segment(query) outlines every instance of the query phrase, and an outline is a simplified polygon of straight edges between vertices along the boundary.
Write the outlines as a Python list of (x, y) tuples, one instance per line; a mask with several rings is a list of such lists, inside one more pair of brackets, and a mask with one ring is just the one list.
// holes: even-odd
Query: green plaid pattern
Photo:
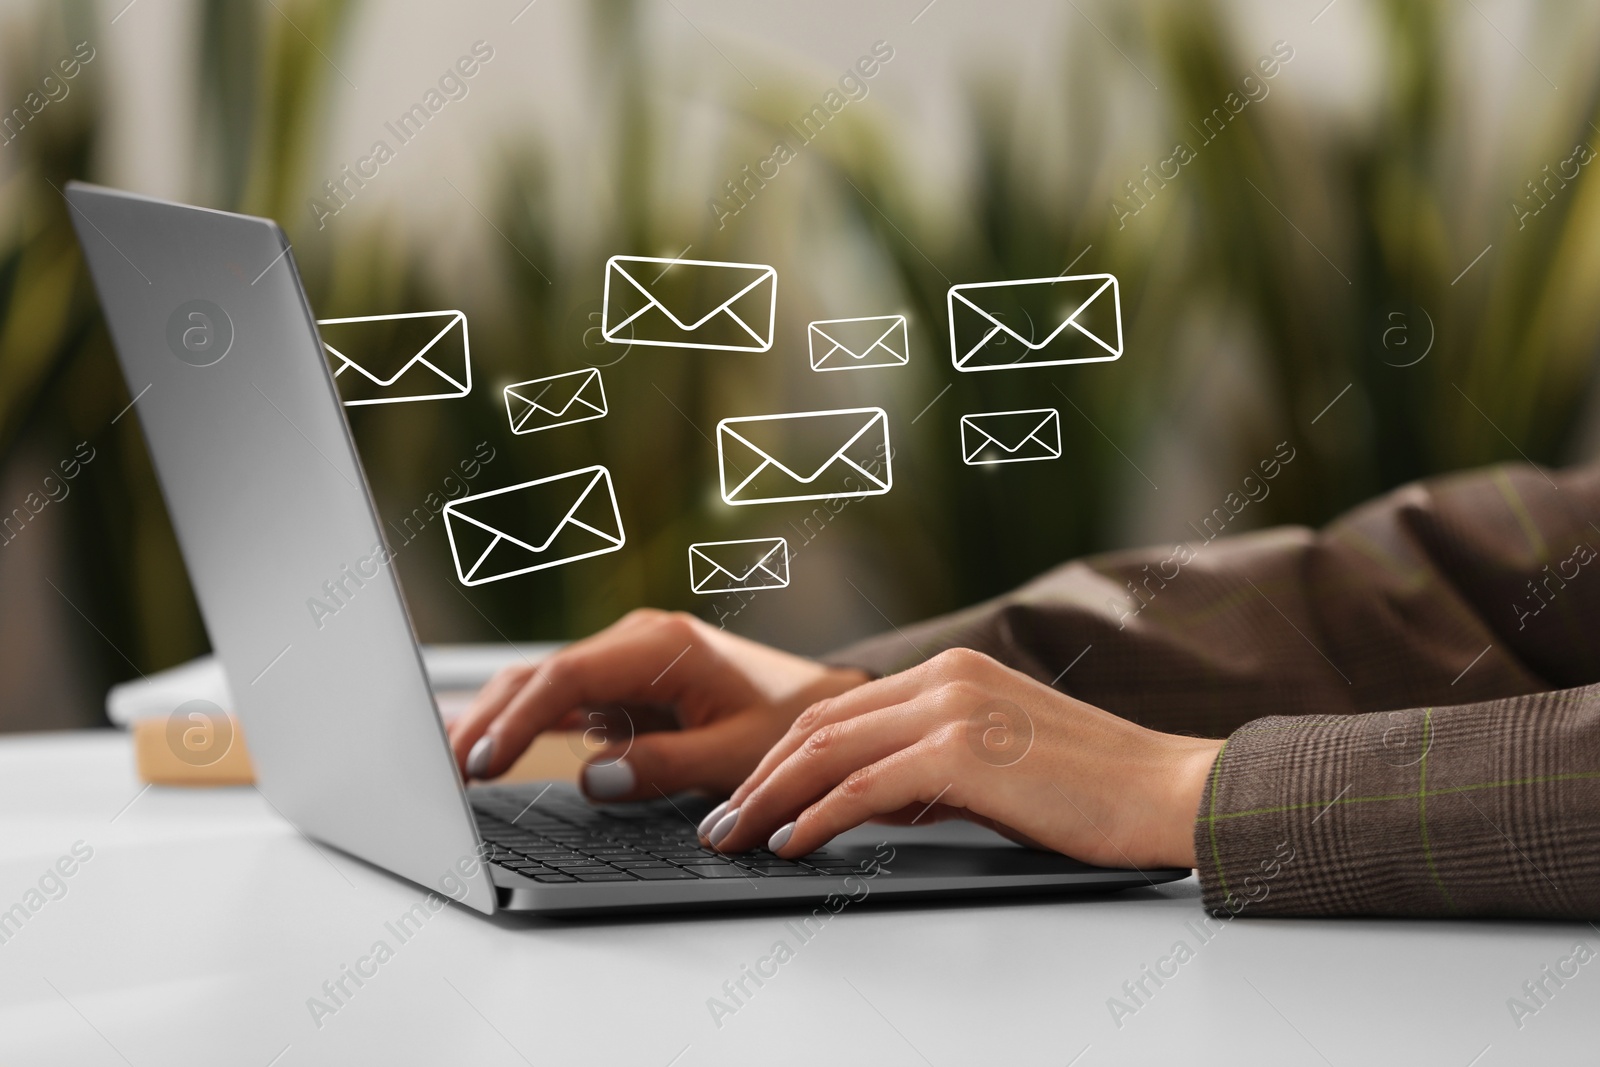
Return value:
[(1600, 465), (1556, 473), (1532, 467), (1497, 467), (1403, 487), (1316, 531), (1295, 527), (1186, 543), (1197, 555), (1169, 580), (1151, 579), (1171, 547), (1109, 554), (1063, 565), (1014, 592), (964, 611), (883, 635), (828, 657), (882, 674), (902, 669), (947, 647), (970, 646), (1088, 702), (1158, 730), (1227, 737), (1196, 821), (1195, 840), (1206, 907), (1246, 915), (1505, 915), (1594, 917), (1600, 909), (1600, 690), (1600, 558), (1577, 562), (1600, 545)]

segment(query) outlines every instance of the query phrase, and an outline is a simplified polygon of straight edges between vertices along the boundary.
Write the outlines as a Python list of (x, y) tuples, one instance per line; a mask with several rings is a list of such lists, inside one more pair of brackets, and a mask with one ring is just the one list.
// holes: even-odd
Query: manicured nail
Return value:
[(730, 810), (716, 823), (708, 836), (710, 844), (715, 847), (731, 833), (737, 822), (740, 810), (736, 807)]
[(768, 844), (769, 850), (776, 853), (788, 843), (796, 826), (795, 822), (791, 821), (778, 829), (770, 838)]
[(613, 799), (629, 794), (635, 787), (635, 774), (625, 760), (619, 759), (611, 763), (585, 765), (582, 774), (584, 790), (591, 797), (602, 800)]
[(698, 825), (697, 832), (700, 837), (709, 838), (711, 832), (718, 821), (728, 809), (731, 801), (723, 801), (711, 810)]
[(474, 744), (469, 753), (466, 765), (467, 775), (472, 778), (485, 778), (493, 756), (495, 747), (495, 739), (492, 735), (486, 734)]

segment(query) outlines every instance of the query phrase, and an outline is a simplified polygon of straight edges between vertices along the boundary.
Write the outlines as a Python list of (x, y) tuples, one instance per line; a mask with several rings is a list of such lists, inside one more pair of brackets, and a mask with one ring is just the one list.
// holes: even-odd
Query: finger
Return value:
[(649, 705), (630, 705), (618, 703), (595, 708), (577, 708), (563, 713), (545, 728), (554, 731), (585, 731), (593, 727), (598, 720), (605, 723), (605, 733), (620, 737), (625, 730), (641, 733), (663, 730), (675, 730), (680, 728), (680, 719), (672, 708)]
[(694, 788), (724, 795), (740, 782), (753, 761), (770, 745), (774, 727), (767, 716), (753, 711), (726, 716), (703, 725), (682, 730), (635, 734), (623, 743), (614, 744), (584, 766), (579, 780), (584, 792), (593, 800), (611, 802), (656, 798)]
[(925, 703), (902, 704), (819, 726), (751, 791), (730, 804), (730, 810), (737, 806), (738, 818), (711, 843), (722, 851), (737, 852), (764, 845), (774, 832), (856, 772), (921, 741), (936, 723), (935, 712)]
[[(459, 763), (464, 769), (467, 753), (512, 699), (545, 664), (551, 656), (537, 663), (526, 660), (502, 668), (479, 692), (463, 713), (448, 724), (447, 733)], [(593, 641), (633, 629), (648, 622), (647, 613), (635, 612), (627, 615), (606, 629), (586, 640)]]
[(536, 668), (531, 661), (509, 665), (497, 672), (479, 691), (463, 713), (447, 724), (447, 735), (458, 764), (464, 771), (466, 755), (472, 744), (482, 732), (481, 728), (474, 730), (474, 724), (490, 722), (523, 686)]
[(755, 769), (730, 797), (730, 808), (741, 804), (786, 760), (799, 750), (816, 731), (869, 712), (905, 703), (921, 694), (929, 682), (927, 673), (914, 668), (906, 672), (870, 682), (811, 705), (795, 719), (788, 730), (765, 754)]
[(780, 835), (788, 828), (787, 838), (780, 838), (772, 851), (785, 858), (796, 858), (817, 850), (837, 835), (881, 815), (887, 815), (914, 804), (931, 805), (937, 801), (964, 808), (963, 784), (956, 780), (938, 737), (929, 737), (853, 773), (821, 799), (801, 813), (795, 821), (775, 831)]
[(960, 700), (965, 692), (958, 679), (972, 680), (994, 662), (965, 648), (947, 651), (903, 672), (870, 682), (812, 705), (796, 718), (789, 731), (766, 755), (747, 781), (737, 789), (730, 803), (739, 804), (778, 766), (798, 749), (814, 731), (824, 726), (888, 707), (911, 702), (938, 693), (945, 705)]
[(538, 733), (577, 707), (623, 702), (671, 703), (688, 690), (711, 679), (723, 662), (695, 629), (696, 622), (685, 616), (655, 613), (653, 624), (616, 627), (559, 651), (541, 664), (507, 703), (493, 715), (485, 713), (465, 727), (457, 745), (468, 750), (467, 770), (475, 777), (493, 777), (509, 767)]

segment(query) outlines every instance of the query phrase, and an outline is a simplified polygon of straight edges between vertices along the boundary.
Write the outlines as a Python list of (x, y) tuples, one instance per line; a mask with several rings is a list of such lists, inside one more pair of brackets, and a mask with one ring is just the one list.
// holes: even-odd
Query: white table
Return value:
[[(1518, 1029), (1505, 1002), (1582, 940), (1600, 950), (1600, 933), (1586, 924), (1237, 920), (1201, 944), (1195, 881), (1099, 898), (1027, 903), (848, 907), (803, 945), (778, 913), (583, 922), (481, 917), (451, 904), (402, 944), (384, 927), (421, 898), (423, 890), (299, 838), (252, 789), (139, 789), (125, 735), (98, 731), (0, 740), (0, 910), (12, 906), (79, 840), (94, 852), (0, 949), (0, 1064), (100, 1065), (613, 1064), (673, 1065), (832, 1062), (894, 1065), (1196, 1063), (1479, 1065), (1592, 1060), (1600, 1023), (1600, 961), (1588, 963)], [(319, 1029), (306, 1002), (383, 938), (394, 953)], [(782, 939), (795, 955), (717, 1027), (706, 1002)], [(1182, 938), (1196, 952), (1118, 1028), (1107, 1003)]]

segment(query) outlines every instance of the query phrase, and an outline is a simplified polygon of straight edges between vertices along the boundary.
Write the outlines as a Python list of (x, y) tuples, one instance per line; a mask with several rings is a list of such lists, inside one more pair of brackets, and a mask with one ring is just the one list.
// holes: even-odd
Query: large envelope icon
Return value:
[(973, 372), (1118, 360), (1123, 350), (1119, 290), (1116, 278), (1108, 273), (1006, 282), (993, 282), (951, 286), (947, 295), (952, 358), (956, 370)]
[(808, 335), (811, 368), (815, 371), (828, 371), (903, 366), (908, 363), (909, 349), (906, 320), (902, 315), (818, 321), (809, 324)]
[(774, 268), (766, 265), (678, 259), (614, 256), (607, 262), (602, 311), (602, 337), (613, 343), (735, 351), (764, 352), (772, 348), (777, 278)]
[(582, 370), (555, 375), (506, 386), (503, 391), (512, 433), (523, 434), (582, 422), (604, 417), (608, 410), (599, 368), (587, 368)]
[(963, 462), (968, 465), (985, 465), (1055, 459), (1062, 455), (1059, 415), (1055, 409), (1033, 409), (963, 415), (960, 421)]
[(688, 550), (692, 593), (709, 593), (786, 588), (789, 584), (788, 547), (784, 537), (691, 544)]
[(471, 392), (471, 361), (466, 319), (461, 311), (440, 311), (319, 320), (317, 325), (345, 406), (356, 406), (464, 397)]
[(891, 450), (886, 412), (879, 408), (860, 408), (723, 419), (716, 429), (722, 500), (731, 505), (738, 505), (875, 496), (889, 492), (892, 485)]
[(500, 580), (619, 550), (626, 543), (610, 473), (604, 466), (594, 466), (449, 501), (444, 510), (447, 533), (459, 580), (468, 587)]

